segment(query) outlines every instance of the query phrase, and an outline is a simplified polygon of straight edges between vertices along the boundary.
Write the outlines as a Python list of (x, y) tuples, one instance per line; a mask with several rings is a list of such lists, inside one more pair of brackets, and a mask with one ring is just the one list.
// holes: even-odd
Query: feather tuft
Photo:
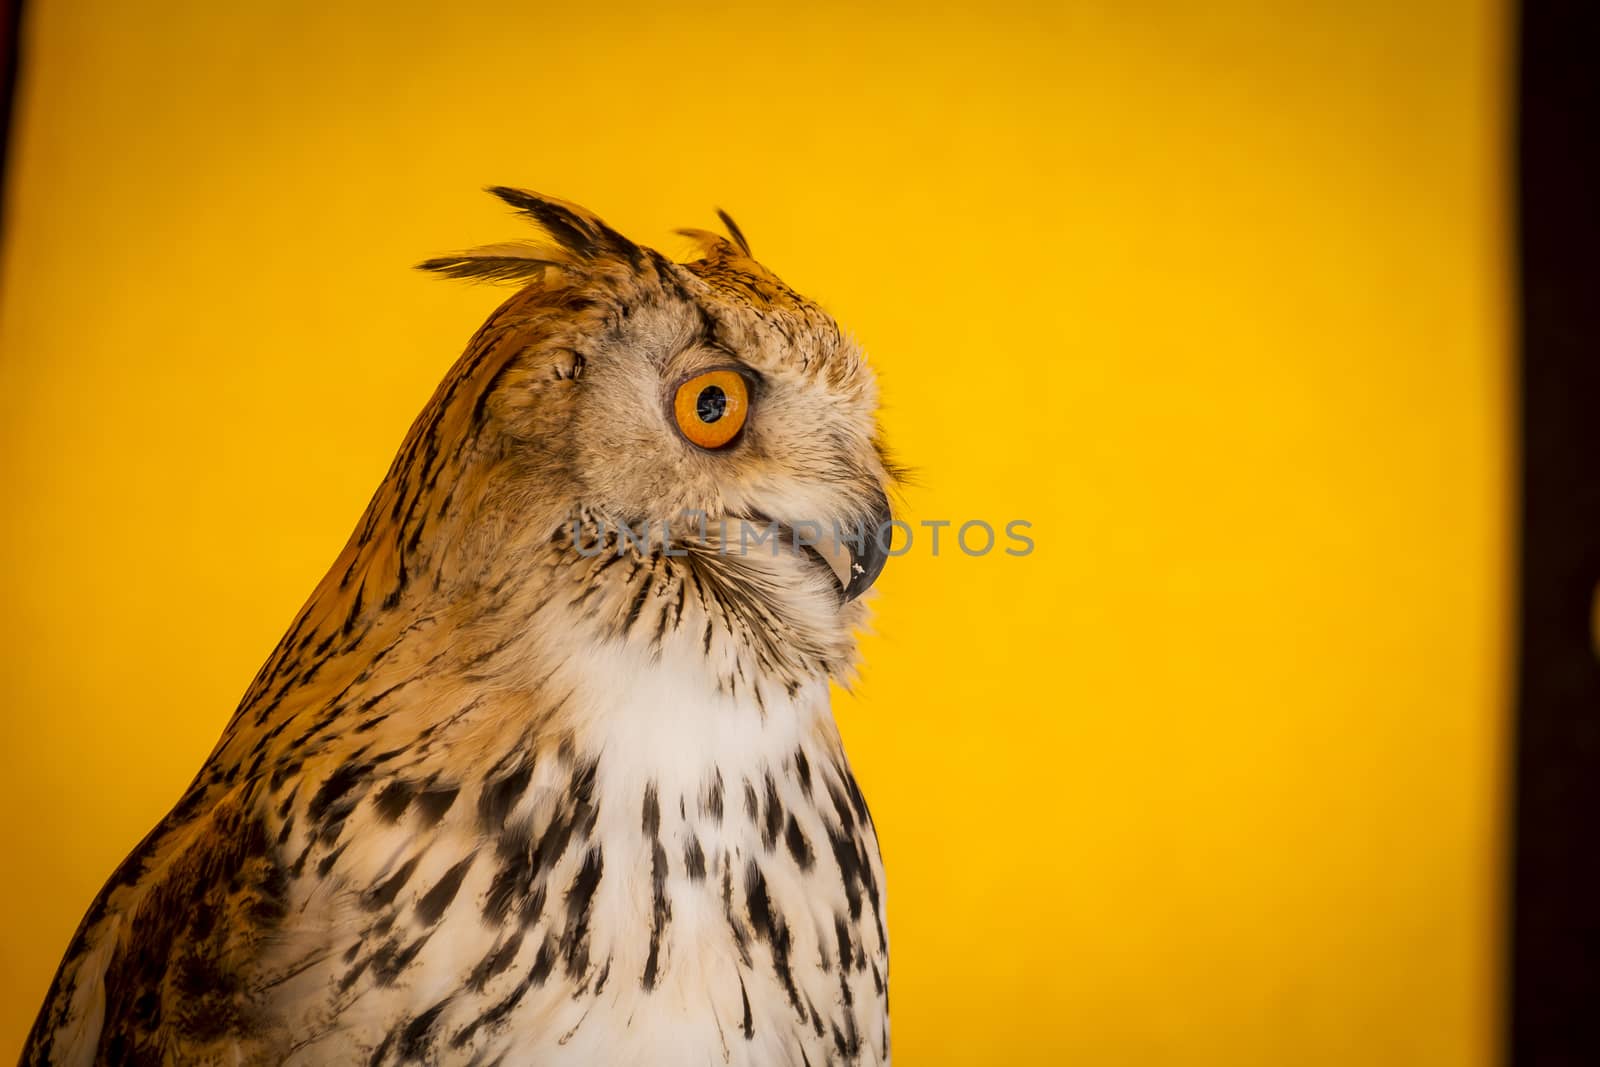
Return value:
[(707, 230), (695, 228), (681, 228), (674, 231), (677, 235), (691, 240), (703, 256), (718, 254), (726, 256), (733, 256), (737, 254), (735, 247), (727, 238)]
[(740, 228), (730, 215), (719, 207), (716, 211), (719, 218), (728, 231), (733, 240), (747, 257), (753, 257), (748, 241)]
[(563, 267), (561, 252), (530, 242), (503, 242), (461, 252), (434, 257), (417, 264), (417, 269), (443, 274), (448, 277), (489, 282), (518, 281), (539, 277), (549, 269)]
[(621, 256), (636, 262), (640, 254), (638, 247), (584, 208), (556, 198), (505, 186), (492, 186), (486, 190), (536, 224), (565, 249), (582, 259), (593, 259), (603, 255)]

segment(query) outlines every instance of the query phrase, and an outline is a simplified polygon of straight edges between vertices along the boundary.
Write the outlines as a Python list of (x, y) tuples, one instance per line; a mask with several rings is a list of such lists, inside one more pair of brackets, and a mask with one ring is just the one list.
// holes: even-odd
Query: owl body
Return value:
[[(211, 756), (181, 800), (113, 875), (80, 925), (24, 1051), (24, 1063), (876, 1064), (889, 1062), (884, 879), (874, 827), (830, 716), (829, 682), (849, 676), (863, 608), (853, 595), (876, 575), (883, 553), (858, 542), (842, 572), (815, 550), (748, 552), (722, 522), (882, 521), (892, 472), (877, 436), (871, 372), (833, 322), (748, 258), (748, 246), (706, 236), (705, 258), (681, 265), (631, 243), (579, 208), (513, 190), (496, 191), (549, 233), (550, 244), (496, 248), (439, 261), (450, 272), (527, 281), (485, 324), (422, 412), (352, 538), (258, 675)], [(750, 421), (720, 436), (672, 422), (732, 413)], [(675, 404), (713, 367), (724, 387)], [(696, 514), (677, 537), (647, 520)]]

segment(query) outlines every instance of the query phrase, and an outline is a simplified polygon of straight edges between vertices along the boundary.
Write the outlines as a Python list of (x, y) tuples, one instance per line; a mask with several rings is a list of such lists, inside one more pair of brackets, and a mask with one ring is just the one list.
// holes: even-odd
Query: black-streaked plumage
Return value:
[[(702, 233), (703, 258), (675, 264), (571, 205), (514, 189), (493, 190), (550, 236), (546, 244), (497, 246), (424, 263), (449, 275), (528, 283), (486, 321), (417, 420), (353, 536), (256, 678), (194, 784), (104, 886), (74, 937), (22, 1055), (25, 1063), (875, 1064), (889, 1060), (884, 886), (875, 833), (830, 715), (828, 681), (849, 675), (863, 609), (854, 597), (883, 563), (871, 540), (893, 475), (878, 441), (874, 379), (860, 354), (829, 317), (756, 263), (730, 219), (734, 243)], [(800, 552), (738, 551), (751, 525), (789, 531), (810, 522), (869, 528), (867, 541)], [(703, 448), (675, 417), (744, 418), (729, 443)], [(733, 371), (706, 403), (673, 408), (674, 393), (716, 369)]]

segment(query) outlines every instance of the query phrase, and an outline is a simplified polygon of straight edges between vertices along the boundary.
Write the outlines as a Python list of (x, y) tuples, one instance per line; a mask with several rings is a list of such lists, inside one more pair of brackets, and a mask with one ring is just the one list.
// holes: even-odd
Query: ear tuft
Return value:
[(741, 229), (728, 213), (719, 207), (716, 211), (719, 218), (728, 231), (730, 235), (746, 257), (753, 257), (750, 246)]
[(571, 203), (525, 190), (502, 186), (492, 186), (487, 191), (512, 207), (520, 214), (534, 222), (561, 246), (579, 258), (592, 259), (605, 255), (622, 257), (637, 263), (640, 257), (639, 248), (584, 208)]
[(681, 228), (674, 231), (677, 235), (688, 239), (693, 242), (702, 255), (709, 256), (715, 254), (733, 256), (737, 254), (734, 245), (725, 237), (707, 230), (695, 228)]
[(417, 265), (417, 269), (439, 273), (452, 278), (489, 282), (520, 281), (542, 276), (548, 269), (563, 267), (561, 251), (528, 242), (505, 242), (428, 259)]

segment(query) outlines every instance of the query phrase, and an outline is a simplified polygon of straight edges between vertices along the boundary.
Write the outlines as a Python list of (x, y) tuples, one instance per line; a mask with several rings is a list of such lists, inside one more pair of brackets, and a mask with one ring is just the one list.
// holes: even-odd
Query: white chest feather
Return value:
[[(749, 1064), (883, 1063), (888, 1061), (883, 881), (876, 840), (829, 715), (825, 682), (738, 700), (718, 693), (701, 666), (613, 644), (581, 653), (550, 684), (569, 684), (570, 740), (555, 751), (504, 756), (477, 787), (446, 796), (443, 782), (397, 782), (375, 790), (351, 812), (342, 847), (309, 848), (297, 882), (306, 914), (322, 913), (327, 963), (283, 980), (279, 1001), (287, 1011), (312, 1013), (323, 1036), (298, 1048), (293, 1062), (323, 1062), (358, 1050), (374, 1062)], [(280, 966), (288, 973), (311, 946), (287, 946)]]

